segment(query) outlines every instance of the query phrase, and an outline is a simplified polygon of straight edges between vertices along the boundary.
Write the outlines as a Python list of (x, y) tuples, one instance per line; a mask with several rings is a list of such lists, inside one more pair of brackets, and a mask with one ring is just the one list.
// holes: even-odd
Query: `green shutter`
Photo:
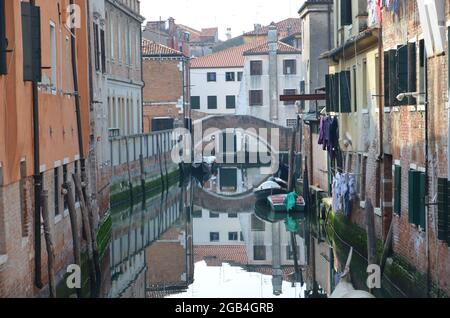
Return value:
[(419, 173), (414, 170), (409, 170), (408, 185), (409, 198), (408, 199), (409, 204), (408, 205), (408, 215), (409, 223), (412, 224), (419, 225), (420, 221), (419, 214), (420, 209), (419, 206), (420, 201), (418, 198), (420, 195), (419, 185), (420, 181)]
[(352, 0), (341, 0), (341, 8), (340, 6), (341, 12), (341, 26), (350, 25), (352, 24)]
[(339, 77), (340, 87), (340, 112), (345, 113), (351, 113), (351, 102), (350, 98), (351, 94), (351, 80), (350, 71), (345, 71), (341, 72)]
[[(395, 96), (401, 93), (408, 93), (408, 48), (407, 44), (402, 46), (398, 47), (397, 56), (397, 90)], [(408, 105), (408, 98), (404, 98), (402, 102), (399, 102), (400, 105)]]
[(450, 181), (448, 181), (447, 188), (447, 207), (446, 211), (447, 229), (447, 242), (450, 246)]
[(397, 93), (397, 50), (390, 50), (389, 53), (389, 89), (389, 106), (398, 106), (399, 104), (398, 100), (396, 99)]
[(394, 179), (394, 213), (401, 215), (401, 167), (399, 166), (395, 166)]
[(384, 99), (385, 107), (391, 106), (390, 105), (390, 59), (389, 52), (384, 52)]
[(422, 229), (427, 230), (426, 225), (426, 177), (425, 173), (421, 172), (417, 172), (418, 185), (419, 187), (418, 192), (419, 194), (417, 199), (418, 207), (418, 216), (417, 220), (418, 222), (417, 224), (421, 226)]
[(7, 46), (6, 32), (5, 13), (5, 5), (4, 0), (0, 0), (0, 74), (7, 74), (6, 52)]
[(448, 191), (448, 180), (443, 178), (439, 178), (438, 181), (438, 239), (442, 241), (447, 241), (448, 234), (447, 234), (449, 230), (448, 225), (449, 206), (448, 199), (450, 194)]
[(333, 75), (332, 79), (333, 84), (332, 88), (333, 94), (333, 102), (332, 111), (337, 113), (340, 111), (339, 108), (339, 74), (341, 73), (337, 73)]
[[(415, 41), (414, 43), (408, 43), (408, 92), (416, 92), (417, 90), (417, 54), (416, 50), (417, 50)], [(416, 98), (412, 97), (409, 97), (408, 104), (412, 105), (416, 104)]]

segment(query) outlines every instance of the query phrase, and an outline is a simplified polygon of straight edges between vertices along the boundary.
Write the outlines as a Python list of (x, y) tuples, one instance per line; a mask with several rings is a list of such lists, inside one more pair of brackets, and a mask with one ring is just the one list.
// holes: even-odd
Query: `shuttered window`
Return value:
[[(417, 47), (415, 42), (411, 43), (408, 43), (408, 92), (416, 92), (417, 90)], [(414, 105), (417, 103), (416, 98), (412, 97), (409, 97), (408, 104), (410, 105)]]
[(351, 105), (351, 80), (350, 71), (344, 71), (342, 72), (341, 72), (339, 77), (340, 93), (340, 111), (343, 113), (350, 113), (352, 112)]
[(401, 170), (401, 166), (396, 165), (394, 169), (394, 213), (398, 215), (401, 215), (401, 179), (402, 175)]
[(252, 106), (262, 106), (263, 104), (263, 91), (261, 90), (250, 90), (249, 93), (249, 105)]
[(94, 38), (94, 45), (95, 63), (95, 69), (96, 71), (100, 71), (100, 57), (99, 38), (99, 31), (98, 24), (94, 22), (93, 24)]
[(101, 56), (101, 61), (102, 73), (106, 73), (106, 56), (105, 37), (105, 32), (102, 28), (100, 31), (100, 38)]
[(200, 96), (191, 96), (190, 101), (191, 109), (200, 109)]
[(236, 107), (236, 96), (232, 95), (228, 95), (230, 96), (226, 96), (226, 108), (229, 109), (235, 109)]
[(391, 105), (390, 100), (390, 72), (389, 74), (390, 67), (390, 63), (389, 52), (387, 51), (385, 52), (384, 53), (384, 99), (385, 107)]
[(217, 109), (217, 96), (208, 96), (207, 101), (208, 99), (208, 109)]
[(450, 245), (450, 182), (445, 178), (439, 178), (438, 181), (438, 240), (445, 241)]
[[(403, 93), (409, 92), (408, 89), (408, 45), (403, 45), (398, 47), (397, 54), (397, 85), (395, 95), (395, 99), (398, 94)], [(408, 98), (404, 98), (402, 102), (397, 102), (401, 105), (408, 105)]]
[(342, 0), (340, 1), (341, 5), (340, 7), (341, 13), (341, 26), (350, 25), (352, 24), (352, 0)]
[(326, 99), (326, 109), (327, 113), (333, 112), (332, 111), (332, 95), (331, 84), (332, 86), (331, 79), (331, 75), (327, 74), (325, 77), (325, 81)]
[(21, 2), (22, 24), (22, 32), (23, 54), (23, 65), (24, 81), (29, 81), (40, 82), (42, 78), (41, 65), (41, 31), (40, 8), (32, 5), (28, 2)]
[[(297, 90), (295, 89), (285, 89), (284, 91), (284, 95), (289, 96), (295, 95), (297, 94)], [(284, 105), (295, 105), (296, 102), (294, 101), (286, 101), (285, 100)]]
[(6, 56), (7, 42), (6, 36), (5, 9), (5, 4), (4, 0), (0, 0), (0, 74), (7, 74)]
[(425, 219), (425, 187), (426, 183), (425, 179), (425, 173), (414, 170), (409, 170), (408, 185), (408, 190), (409, 194), (408, 201), (408, 215), (409, 223), (419, 226), (425, 231), (426, 220)]

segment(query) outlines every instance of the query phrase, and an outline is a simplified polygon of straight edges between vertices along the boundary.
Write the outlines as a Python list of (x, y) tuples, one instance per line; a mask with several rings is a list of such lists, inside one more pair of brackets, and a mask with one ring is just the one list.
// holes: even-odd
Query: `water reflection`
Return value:
[[(215, 175), (201, 183), (182, 172), (184, 179), (158, 194), (130, 207), (123, 209), (113, 214), (113, 236), (110, 248), (111, 286), (110, 297), (158, 298), (163, 297), (255, 297), (317, 297), (331, 290), (333, 258), (328, 247), (321, 250), (320, 243), (310, 237), (309, 221), (303, 213), (290, 215), (296, 223), (295, 232), (287, 226), (285, 213), (274, 213), (266, 201), (251, 202), (251, 208), (245, 208), (244, 200), (253, 200), (252, 191), (268, 178), (260, 175), (258, 168), (233, 167), (218, 167)], [(201, 202), (212, 201), (207, 204), (194, 204), (200, 186), (203, 194), (212, 194)], [(228, 205), (218, 199), (231, 201)]]

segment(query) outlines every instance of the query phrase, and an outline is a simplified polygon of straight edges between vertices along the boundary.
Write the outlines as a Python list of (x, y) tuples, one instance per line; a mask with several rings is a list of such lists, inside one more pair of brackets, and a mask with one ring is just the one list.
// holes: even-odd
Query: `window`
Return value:
[[(426, 64), (425, 55), (425, 45), (424, 40), (420, 40), (419, 45), (419, 94), (420, 92), (419, 99), (419, 104), (424, 104), (425, 100), (425, 62)], [(449, 55), (450, 57), (450, 52)]]
[(60, 195), (59, 176), (59, 168), (55, 168), (54, 171), (54, 200), (55, 216), (59, 215), (60, 213), (59, 201)]
[(26, 169), (26, 162), (27, 161), (23, 160), (20, 163), (20, 179), (19, 186), (20, 190), (19, 191), (20, 205), (21, 217), (22, 233), (22, 237), (27, 237), (29, 232), (28, 227), (28, 213), (27, 194), (27, 190), (26, 186), (27, 182), (26, 180), (27, 176)]
[(236, 97), (234, 96), (226, 96), (226, 108), (229, 109), (235, 109), (236, 107)]
[(447, 180), (447, 178), (439, 178), (438, 181), (438, 240), (445, 241), (450, 245), (450, 181)]
[(216, 77), (218, 75), (214, 72), (208, 72), (207, 75), (207, 82), (216, 82)]
[[(306, 85), (305, 80), (302, 80), (300, 83), (300, 93), (301, 95), (306, 94)], [(305, 101), (300, 101), (300, 107), (303, 109), (305, 109)]]
[(295, 75), (296, 73), (296, 60), (284, 60), (283, 63), (283, 69), (284, 75)]
[(363, 201), (363, 203), (366, 199), (366, 181), (367, 163), (367, 158), (366, 156), (362, 156), (361, 170), (361, 174), (360, 195), (360, 201)]
[[(118, 59), (120, 65), (122, 62), (122, 29), (121, 27), (117, 27), (118, 33), (117, 32), (118, 40)], [(117, 24), (119, 25), (120, 16), (118, 19)]]
[(200, 109), (200, 96), (191, 96), (190, 100), (191, 108), (192, 109)]
[(115, 56), (115, 44), (114, 39), (115, 41), (115, 34), (116, 36), (114, 29), (114, 20), (113, 22), (114, 16), (112, 15), (110, 15), (110, 28), (109, 33), (110, 39), (110, 55), (112, 60), (114, 60)]
[(192, 217), (195, 218), (202, 218), (202, 210), (200, 209), (196, 210), (193, 210)]
[(240, 83), (242, 80), (243, 76), (243, 72), (238, 72), (237, 75), (237, 79)]
[[(68, 169), (67, 165), (63, 165), (63, 184), (66, 184), (68, 181)], [(67, 198), (65, 195), (63, 198), (64, 211), (68, 210), (68, 203)]]
[(220, 236), (219, 232), (210, 232), (210, 242), (219, 242), (220, 238)]
[(102, 73), (106, 73), (106, 57), (105, 38), (105, 32), (102, 28), (100, 31), (100, 36), (101, 54), (101, 63)]
[(22, 24), (22, 31), (23, 57), (23, 77), (24, 81), (28, 81), (41, 82), (42, 78), (41, 57), (41, 33), (40, 8), (35, 6), (28, 2), (21, 2)]
[(95, 60), (94, 62), (96, 71), (100, 71), (100, 55), (99, 36), (99, 29), (98, 24), (94, 22), (93, 24), (94, 40), (94, 50)]
[(341, 22), (341, 26), (351, 25), (352, 23), (353, 18), (352, 17), (352, 0), (341, 0), (340, 3)]
[(425, 229), (425, 174), (426, 173), (411, 169), (410, 168), (408, 178), (408, 191), (409, 195), (408, 200), (408, 207), (409, 223), (421, 227), (424, 231)]
[(261, 232), (265, 231), (265, 225), (264, 221), (261, 220), (254, 215), (252, 215), (251, 220), (251, 230), (255, 232)]
[(217, 96), (208, 96), (208, 109), (217, 109)]
[(395, 164), (394, 169), (394, 213), (398, 215), (401, 215), (401, 181), (402, 175), (401, 170), (401, 166)]
[(349, 113), (352, 111), (351, 104), (351, 75), (350, 71), (343, 71), (343, 72), (332, 74), (326, 75), (326, 106), (327, 112), (334, 112)]
[(235, 81), (235, 72), (226, 72), (225, 77), (226, 77), (226, 81), (228, 82)]
[(228, 218), (238, 218), (238, 214), (236, 213), (229, 213), (228, 216)]
[(57, 58), (56, 39), (56, 35), (55, 24), (51, 21), (50, 28), (50, 48), (51, 68), (51, 79), (52, 91), (56, 93), (57, 83)]
[[(294, 249), (291, 245), (287, 245), (289, 246), (286, 246), (286, 259), (289, 260), (294, 260)], [(298, 261), (300, 257), (300, 249), (298, 245), (296, 248), (297, 258)]]
[(368, 60), (364, 59), (362, 65), (362, 88), (363, 86), (362, 94), (363, 98), (362, 99), (362, 106), (363, 108), (367, 108), (369, 104), (368, 95), (368, 89), (369, 91), (367, 76), (368, 76), (367, 71), (367, 61)]
[[(284, 95), (295, 95), (297, 94), (297, 90), (295, 89), (285, 89), (284, 91)], [(294, 101), (286, 101), (285, 100), (284, 105), (295, 105), (296, 102)]]
[(249, 95), (249, 105), (252, 106), (262, 106), (263, 104), (263, 91), (261, 90), (250, 90)]
[(345, 113), (351, 113), (351, 80), (350, 71), (344, 71), (339, 74), (339, 83), (340, 89), (339, 93), (340, 99), (340, 112)]
[(219, 218), (220, 216), (220, 214), (219, 213), (211, 212), (210, 210), (209, 215), (209, 217), (212, 218)]
[(231, 241), (238, 241), (238, 232), (229, 232), (228, 235), (228, 240)]
[(244, 242), (244, 237), (242, 232), (240, 232), (240, 241), (243, 242)]
[(266, 260), (266, 246), (254, 246), (254, 255), (253, 259), (256, 261), (262, 261)]
[(286, 122), (286, 127), (292, 128), (296, 128), (297, 126), (297, 119), (287, 119)]
[(258, 76), (262, 75), (262, 61), (250, 61), (250, 75), (253, 76)]

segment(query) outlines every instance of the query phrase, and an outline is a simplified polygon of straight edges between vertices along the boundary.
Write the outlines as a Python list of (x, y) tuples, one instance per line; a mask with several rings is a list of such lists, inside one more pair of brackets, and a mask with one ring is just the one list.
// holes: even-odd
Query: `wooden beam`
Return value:
[(292, 101), (313, 101), (326, 100), (326, 94), (303, 94), (301, 95), (280, 95), (280, 101), (285, 101), (283, 102)]

